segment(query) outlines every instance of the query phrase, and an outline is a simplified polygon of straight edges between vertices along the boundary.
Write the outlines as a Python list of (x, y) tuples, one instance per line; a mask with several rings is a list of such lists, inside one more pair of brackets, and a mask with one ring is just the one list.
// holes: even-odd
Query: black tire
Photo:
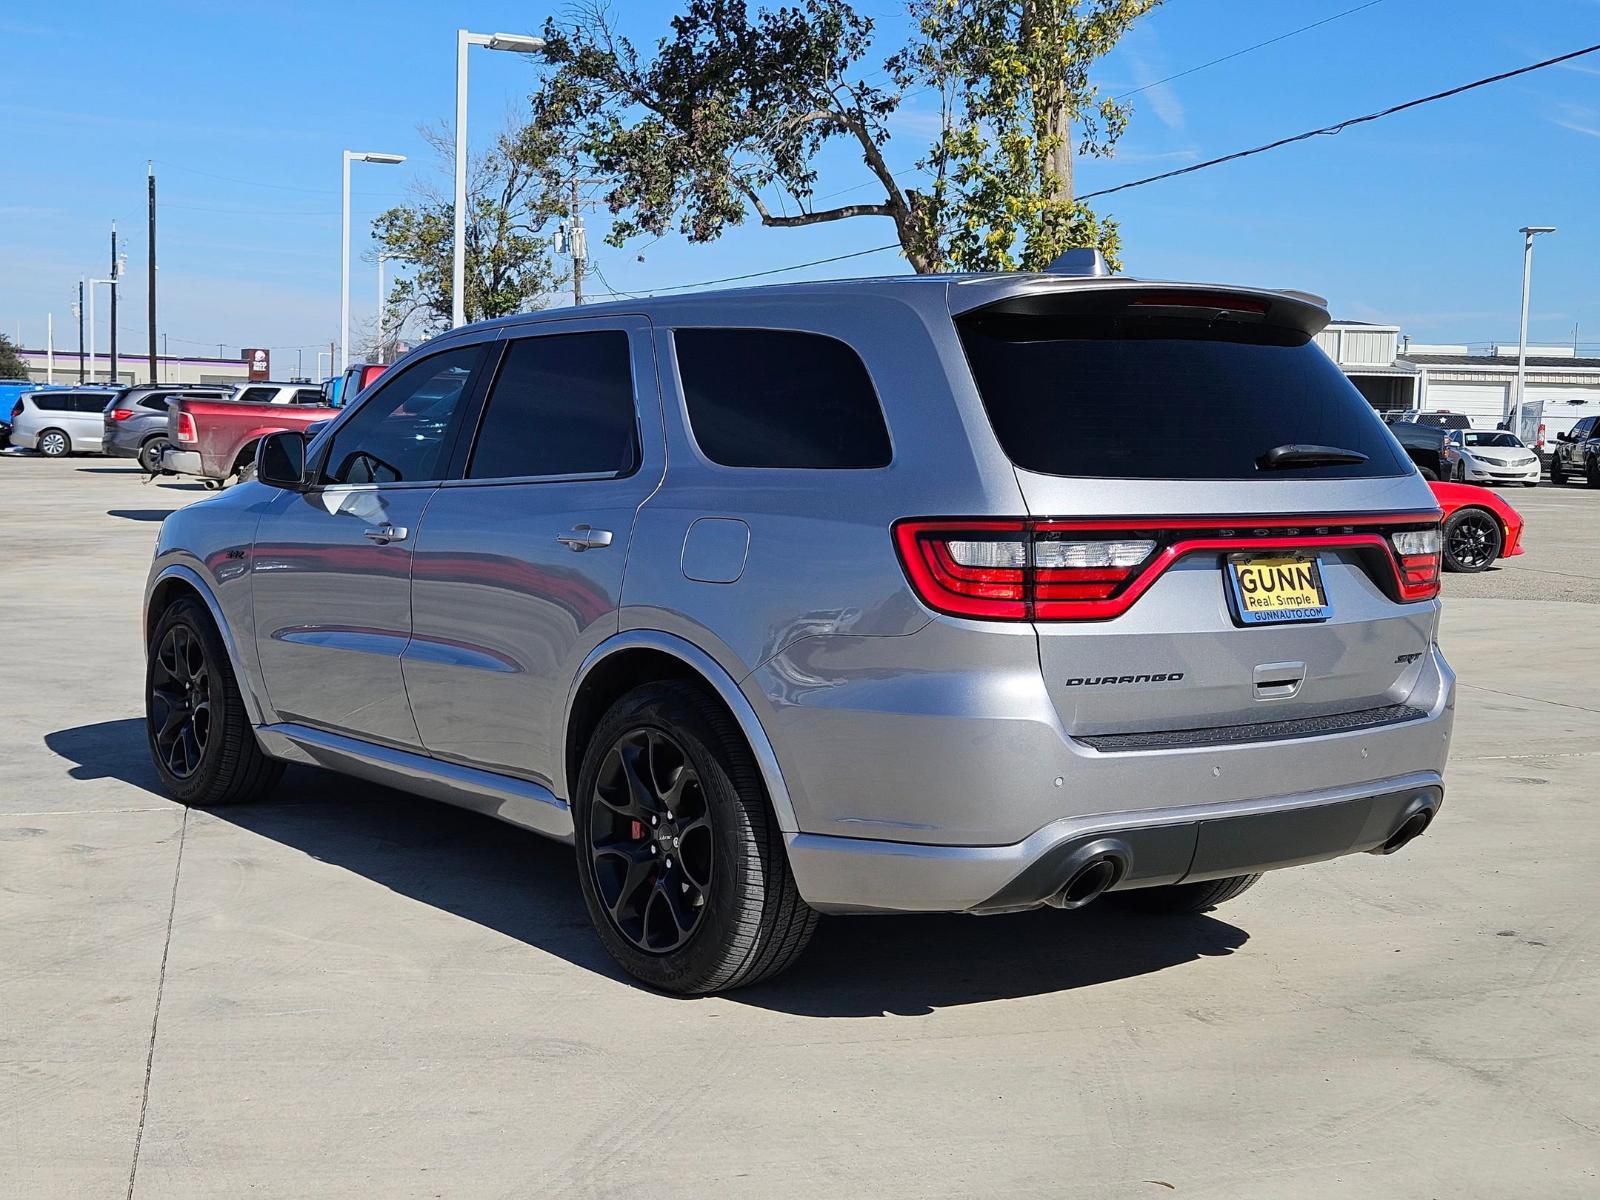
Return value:
[(70, 438), (64, 431), (56, 429), (47, 429), (40, 432), (36, 441), (36, 448), (41, 455), (52, 458), (67, 457), (71, 452)]
[[(776, 976), (799, 959), (819, 919), (798, 893), (758, 769), (738, 726), (708, 690), (673, 680), (642, 686), (623, 696), (603, 717), (587, 745), (574, 794), (575, 845), (584, 900), (603, 946), (629, 974), (652, 987), (678, 994), (705, 994), (751, 984)], [(673, 859), (680, 829), (685, 852)]]
[(1203, 912), (1236, 897), (1254, 885), (1262, 876), (1258, 873), (1194, 883), (1159, 886), (1106, 893), (1107, 900), (1121, 907), (1134, 911), (1153, 914), (1175, 914)]
[(1430, 481), (1437, 481), (1439, 477), (1433, 470), (1427, 467), (1419, 466), (1418, 470), (1424, 480)]
[(172, 603), (155, 623), (148, 648), (145, 690), (147, 742), (164, 789), (175, 799), (191, 807), (206, 808), (257, 800), (271, 791), (283, 772), (283, 763), (264, 755), (250, 723), (221, 638), (203, 604), (187, 596)]
[(161, 471), (161, 455), (170, 444), (167, 437), (159, 435), (147, 439), (141, 444), (138, 459), (141, 468), (148, 474), (154, 475)]
[(1443, 524), (1443, 565), (1446, 570), (1463, 573), (1474, 573), (1484, 571), (1497, 560), (1503, 547), (1503, 535), (1499, 522), (1490, 511), (1477, 507), (1465, 507), (1453, 513)]
[(1550, 475), (1552, 484), (1560, 486), (1567, 482), (1567, 476), (1558, 455), (1552, 457), (1550, 463)]
[(1600, 488), (1600, 456), (1591, 455), (1588, 459), (1586, 465), (1586, 485), (1591, 488)]

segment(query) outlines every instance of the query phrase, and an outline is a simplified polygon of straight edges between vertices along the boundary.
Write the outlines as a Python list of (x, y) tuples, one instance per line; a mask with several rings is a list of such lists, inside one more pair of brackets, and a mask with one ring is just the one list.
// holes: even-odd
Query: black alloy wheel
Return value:
[(1460, 572), (1478, 572), (1487, 568), (1498, 558), (1502, 544), (1502, 536), (1497, 520), (1486, 509), (1468, 508), (1454, 514), (1445, 522), (1444, 533), (1445, 564), (1449, 570)]
[(169, 445), (168, 438), (158, 436), (150, 439), (141, 446), (139, 453), (139, 460), (141, 468), (148, 474), (154, 475), (160, 472), (162, 455)]
[(652, 955), (669, 954), (682, 948), (700, 928), (712, 896), (714, 841), (709, 809), (701, 779), (678, 741), (660, 729), (637, 728), (621, 735), (608, 750), (596, 778), (590, 814), (591, 879), (613, 927), (636, 948)]
[(168, 771), (177, 779), (188, 779), (200, 768), (210, 741), (212, 727), (214, 674), (202, 641), (188, 626), (179, 624), (167, 629), (151, 664), (149, 725), (154, 748)]

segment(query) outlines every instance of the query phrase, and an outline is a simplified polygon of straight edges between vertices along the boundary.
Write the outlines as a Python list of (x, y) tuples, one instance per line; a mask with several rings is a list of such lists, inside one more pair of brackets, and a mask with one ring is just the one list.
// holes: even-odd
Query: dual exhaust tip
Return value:
[[(1051, 906), (1066, 910), (1081, 908), (1091, 903), (1120, 882), (1127, 872), (1132, 855), (1125, 843), (1115, 839), (1102, 839), (1081, 848), (1072, 858), (1066, 869), (1065, 882), (1047, 901)], [(1408, 804), (1389, 837), (1369, 853), (1387, 855), (1397, 852), (1426, 831), (1437, 812), (1438, 805), (1431, 796), (1419, 795)]]

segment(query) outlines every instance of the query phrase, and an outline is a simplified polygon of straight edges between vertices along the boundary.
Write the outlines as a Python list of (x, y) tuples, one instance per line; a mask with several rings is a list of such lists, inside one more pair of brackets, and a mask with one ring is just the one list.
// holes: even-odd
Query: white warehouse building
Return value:
[[(1316, 339), (1375, 408), (1384, 412), (1410, 409), (1457, 412), (1466, 416), (1474, 427), (1493, 429), (1502, 419), (1514, 386), (1517, 367), (1517, 345), (1422, 344), (1403, 339), (1399, 326), (1335, 320)], [(1529, 345), (1526, 363), (1526, 401), (1543, 401), (1543, 422), (1548, 440), (1571, 427), (1581, 416), (1600, 415), (1600, 357), (1584, 357), (1571, 345)]]

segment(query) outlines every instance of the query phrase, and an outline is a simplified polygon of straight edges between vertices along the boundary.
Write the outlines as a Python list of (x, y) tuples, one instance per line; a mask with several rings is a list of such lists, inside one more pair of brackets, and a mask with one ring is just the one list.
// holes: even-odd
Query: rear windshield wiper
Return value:
[(1264, 470), (1272, 470), (1308, 466), (1356, 465), (1368, 461), (1368, 456), (1362, 453), (1337, 447), (1311, 444), (1286, 444), (1272, 448), (1257, 460), (1258, 467)]

